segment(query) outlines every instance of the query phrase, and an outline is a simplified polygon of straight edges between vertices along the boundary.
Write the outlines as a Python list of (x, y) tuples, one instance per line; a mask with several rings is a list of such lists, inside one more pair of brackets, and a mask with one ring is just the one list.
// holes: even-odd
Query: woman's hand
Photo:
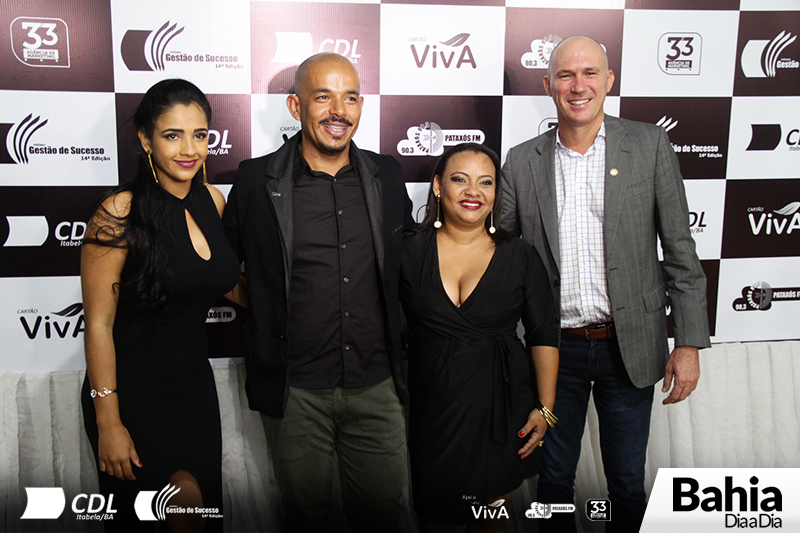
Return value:
[(106, 428), (99, 428), (99, 446), (98, 455), (100, 470), (120, 479), (132, 481), (136, 479), (132, 471), (131, 462), (141, 469), (142, 465), (128, 431), (122, 424), (118, 423)]
[(527, 424), (519, 431), (518, 437), (522, 438), (529, 436), (528, 440), (518, 452), (522, 460), (530, 455), (543, 439), (548, 427), (546, 422), (539, 410), (534, 408), (529, 414)]

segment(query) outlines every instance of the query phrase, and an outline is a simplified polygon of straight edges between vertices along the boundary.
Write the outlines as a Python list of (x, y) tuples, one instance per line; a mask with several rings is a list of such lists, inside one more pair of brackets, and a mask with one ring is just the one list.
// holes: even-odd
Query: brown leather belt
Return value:
[(564, 328), (562, 331), (583, 337), (590, 340), (602, 340), (614, 337), (616, 336), (616, 332), (614, 322), (575, 328)]

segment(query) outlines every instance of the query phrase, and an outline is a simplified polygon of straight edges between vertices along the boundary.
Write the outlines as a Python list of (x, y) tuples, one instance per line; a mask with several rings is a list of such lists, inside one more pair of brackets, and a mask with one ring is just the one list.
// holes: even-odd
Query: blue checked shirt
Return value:
[(583, 155), (565, 147), (557, 136), (555, 156), (555, 168), (559, 231), (561, 286), (561, 328), (572, 328), (612, 321), (612, 316), (605, 269), (603, 224), (604, 220), (604, 183), (606, 152), (605, 124), (603, 123), (593, 144)]

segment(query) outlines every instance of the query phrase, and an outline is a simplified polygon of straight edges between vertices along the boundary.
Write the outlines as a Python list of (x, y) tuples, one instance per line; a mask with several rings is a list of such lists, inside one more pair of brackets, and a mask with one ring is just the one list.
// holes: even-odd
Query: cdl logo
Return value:
[(208, 147), (208, 155), (227, 155), (229, 149), (233, 147), (228, 141), (229, 130), (222, 130), (222, 134), (216, 130), (208, 130), (208, 136), (209, 140)]
[[(50, 231), (48, 222), (46, 217), (41, 215), (25, 216), (14, 216), (8, 215), (6, 219), (9, 229), (8, 235), (2, 247), (33, 247), (42, 246), (46, 241)], [(55, 226), (54, 235), (59, 242), (61, 246), (80, 246), (85, 235), (86, 229), (86, 223), (79, 221), (72, 222), (64, 221)]]
[[(782, 139), (782, 129), (780, 124), (751, 124), (751, 140), (745, 151), (773, 151), (778, 147)], [(785, 138), (785, 142), (788, 147), (789, 151), (800, 151), (800, 129), (794, 128), (788, 132)]]
[(362, 57), (358, 51), (358, 39), (353, 40), (325, 38), (320, 43), (318, 47), (314, 48), (314, 38), (310, 32), (275, 32), (277, 47), (271, 62), (298, 64), (316, 53), (323, 52), (334, 52), (347, 58), (354, 64), (358, 64), (358, 59)]
[[(66, 507), (66, 498), (63, 488), (26, 487), (27, 503), (21, 519), (56, 519), (60, 517)], [(100, 494), (82, 494), (77, 495), (72, 501), (71, 510), (80, 517), (88, 519), (90, 515), (95, 515), (97, 519), (111, 520), (117, 511), (113, 506), (114, 494), (109, 494), (107, 502), (105, 496)]]

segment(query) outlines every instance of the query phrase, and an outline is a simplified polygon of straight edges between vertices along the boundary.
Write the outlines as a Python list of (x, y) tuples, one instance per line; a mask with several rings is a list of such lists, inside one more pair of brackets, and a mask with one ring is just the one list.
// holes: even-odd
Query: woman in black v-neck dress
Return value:
[[(493, 506), (488, 503), (502, 499), (538, 470), (538, 446), (548, 426), (536, 401), (551, 409), (554, 401), (559, 327), (543, 264), (534, 248), (494, 227), (491, 211), (499, 212), (499, 161), (492, 151), (480, 145), (458, 145), (443, 155), (435, 171), (427, 215), (421, 230), (406, 237), (401, 278), (401, 299), (407, 320), (410, 400), (409, 443), (413, 496), (422, 531), (444, 530), (451, 524), (481, 524), (489, 515), (508, 516), (504, 505)], [(527, 349), (516, 336), (517, 324), (522, 318)], [(498, 527), (489, 520), (485, 527)]]
[(149, 89), (133, 118), (142, 146), (139, 171), (133, 181), (109, 192), (92, 213), (83, 249), (81, 273), (86, 322), (85, 333), (87, 372), (81, 397), (86, 431), (97, 459), (101, 494), (112, 495), (116, 514), (104, 524), (107, 531), (153, 531), (157, 523), (143, 513), (159, 511), (149, 502), (135, 512), (134, 503), (140, 491), (161, 491), (169, 484), (180, 488), (164, 503), (206, 510), (205, 517), (198, 513), (166, 514), (167, 524), (177, 519), (192, 530), (222, 531), (221, 427), (215, 381), (209, 362), (205, 318), (215, 299), (234, 288), (239, 278), (239, 263), (226, 240), (220, 219), (225, 200), (216, 188), (193, 181), (206, 159), (210, 107), (201, 90), (185, 80), (164, 80)]

